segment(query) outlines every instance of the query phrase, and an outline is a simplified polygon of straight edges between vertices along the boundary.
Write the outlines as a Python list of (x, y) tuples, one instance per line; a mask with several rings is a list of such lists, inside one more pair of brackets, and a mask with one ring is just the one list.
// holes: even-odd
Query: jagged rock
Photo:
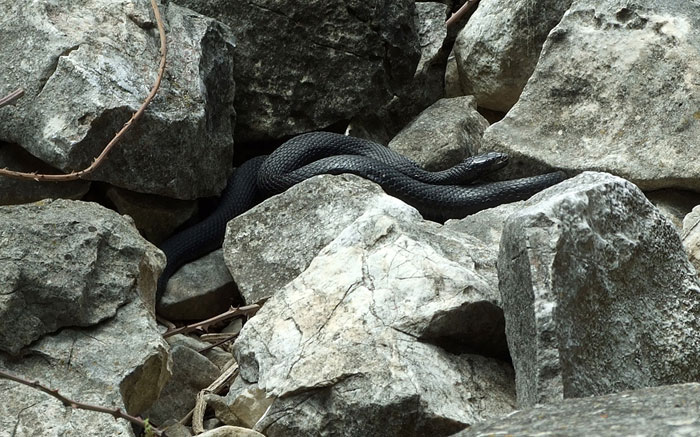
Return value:
[(199, 259), (185, 265), (176, 272), (168, 282), (166, 289), (158, 305), (159, 314), (168, 320), (199, 320), (208, 318), (226, 311), (234, 303), (237, 296), (236, 288), (230, 273), (224, 261), (223, 252), (219, 249)]
[(498, 111), (506, 112), (515, 104), (537, 63), (544, 42), (549, 32), (559, 21), (571, 4), (573, 0), (520, 0), (505, 2), (497, 0), (482, 0), (464, 28), (459, 32), (453, 51), (455, 58), (459, 83), (459, 91), (464, 95), (475, 95), (478, 106)]
[(67, 327), (87, 327), (115, 317), (119, 308), (140, 297), (153, 312), (156, 279), (165, 262), (162, 253), (140, 236), (132, 224), (116, 213), (94, 203), (64, 200), (48, 200), (26, 205), (0, 207), (0, 350), (14, 355), (33, 342), (45, 335)]
[(683, 244), (689, 259), (694, 266), (697, 272), (700, 272), (700, 206), (696, 206), (683, 220), (682, 237)]
[(181, 4), (220, 20), (229, 26), (236, 37), (235, 66), (234, 76), (238, 86), (234, 103), (239, 117), (235, 135), (237, 140), (246, 141), (281, 137), (324, 128), (385, 104), (392, 98), (392, 91), (413, 78), (419, 56), (418, 38), (414, 22), (415, 4), (413, 0), (297, 0), (289, 2), (266, 0), (254, 3), (211, 0), (181, 0)]
[(156, 423), (162, 423), (169, 419), (182, 419), (195, 405), (197, 393), (211, 384), (220, 374), (219, 368), (202, 355), (186, 346), (180, 345), (174, 345), (171, 350), (173, 363), (172, 370), (172, 376), (163, 389), (160, 397), (157, 401), (144, 415)]
[[(40, 159), (65, 171), (86, 168), (144, 100), (156, 78), (159, 59), (158, 34), (149, 1), (117, 2), (109, 0), (90, 0), (81, 2), (67, 2), (60, 7), (41, 1), (3, 2), (0, 6), (4, 29), (0, 38), (0, 83), (10, 88), (23, 86), (27, 93), (14, 105), (0, 110), (0, 139), (18, 144)], [(215, 195), (222, 190), (232, 167), (233, 141), (233, 44), (226, 29), (218, 23), (171, 3), (160, 5), (168, 33), (168, 69), (157, 96), (143, 116), (110, 154), (105, 163), (89, 177), (129, 189), (184, 199)]]
[(203, 356), (213, 363), (222, 371), (226, 369), (228, 365), (230, 365), (233, 359), (233, 355), (229, 352), (224, 351), (219, 347), (210, 348), (211, 344), (192, 337), (187, 335), (178, 334), (167, 338), (166, 340), (171, 346), (178, 345), (185, 346), (194, 351), (199, 351), (208, 348), (206, 351), (200, 352)]
[(365, 138), (385, 145), (412, 119), (429, 106), (443, 97), (443, 77), (448, 54), (447, 32), (445, 22), (447, 15), (447, 8), (444, 4), (432, 2), (416, 2), (415, 26), (418, 32), (421, 51), (421, 57), (412, 80), (392, 90), (394, 96), (388, 104), (359, 113), (349, 124), (347, 131), (350, 135)]
[(518, 165), (511, 164), (502, 173), (504, 177), (542, 172), (552, 167), (571, 171), (592, 170), (606, 171), (627, 178), (646, 191), (669, 187), (700, 191), (700, 160), (691, 158), (700, 153), (700, 111), (700, 96), (696, 85), (700, 80), (700, 15), (696, 4), (684, 0), (654, 1), (631, 3), (625, 0), (575, 1), (559, 24), (550, 32), (535, 71), (517, 103), (503, 120), (486, 129), (483, 144), (485, 150), (506, 151)]
[(596, 395), (636, 388), (700, 380), (700, 283), (683, 250), (679, 236), (671, 223), (648, 201), (637, 187), (625, 180), (605, 173), (586, 172), (533, 196), (527, 203), (528, 207), (508, 218), (502, 237), (498, 266), (508, 342), (515, 369), (519, 406), (530, 406), (536, 403), (557, 402), (563, 398)]
[(210, 395), (207, 399), (208, 405), (213, 407), (217, 418), (228, 425), (241, 426), (248, 428), (253, 428), (258, 421), (264, 416), (274, 399), (268, 396), (265, 391), (261, 389), (255, 384), (246, 383), (242, 378), (237, 378), (231, 386), (228, 393), (225, 397), (214, 395)]
[(617, 437), (621, 435), (650, 436), (688, 436), (700, 434), (700, 384), (687, 384), (649, 388), (604, 396), (567, 400), (513, 413), (506, 418), (494, 420), (487, 423), (475, 425), (469, 429), (454, 435), (453, 437), (474, 437), (504, 435), (522, 436), (533, 435), (544, 437), (562, 436), (577, 437), (597, 436), (604, 437)]
[[(28, 203), (47, 198), (66, 198), (76, 200), (84, 196), (90, 186), (90, 181), (75, 181), (60, 183), (45, 183), (29, 180), (21, 180), (0, 176), (0, 205), (7, 205)], [(57, 173), (57, 171), (31, 155), (18, 146), (13, 144), (0, 142), (0, 168), (7, 168), (12, 170), (28, 172)]]
[(379, 186), (357, 176), (349, 175), (334, 176), (321, 175), (294, 186), (281, 195), (275, 196), (228, 223), (224, 245), (224, 259), (245, 302), (251, 304), (270, 296), (304, 271), (314, 257), (348, 225), (361, 215), (369, 206), (398, 202), (395, 198), (387, 196)]
[(476, 102), (473, 96), (444, 99), (437, 101), (424, 111), (392, 139), (388, 147), (417, 162), (427, 170), (434, 171), (442, 170), (454, 166), (473, 154), (473, 150), (478, 150), (484, 130), (490, 125), (476, 110)]
[(136, 226), (145, 238), (155, 244), (159, 244), (172, 234), (174, 230), (183, 224), (197, 213), (198, 206), (196, 201), (178, 200), (155, 195), (139, 193), (111, 186), (105, 192), (107, 198), (112, 202), (119, 213), (128, 215), (133, 218)]
[[(22, 359), (17, 360), (0, 351), (0, 369), (33, 381), (38, 381), (77, 401), (124, 410), (133, 415), (140, 415), (155, 401), (170, 375), (168, 348), (159, 333), (152, 315), (137, 297), (116, 311), (113, 317), (87, 328), (66, 327), (50, 336), (46, 336), (24, 348)], [(0, 378), (0, 435), (57, 437), (108, 436), (134, 436), (131, 426), (128, 422), (114, 419), (107, 414), (67, 408), (55, 399), (35, 389)], [(9, 329), (17, 335), (24, 327), (18, 324)]]
[[(267, 413), (254, 428), (271, 437), (294, 434), (305, 435), (424, 435), (428, 432), (446, 435), (481, 420), (510, 412), (514, 401), (510, 366), (500, 361), (466, 353), (477, 348), (463, 343), (475, 339), (484, 343), (489, 338), (499, 342), (498, 330), (489, 324), (500, 310), (492, 303), (493, 290), (471, 267), (452, 259), (453, 255), (440, 244), (441, 237), (429, 231), (438, 225), (422, 221), (416, 211), (397, 201), (369, 210), (349, 226), (313, 260), (307, 269), (286, 287), (276, 293), (244, 327), (234, 347), (242, 379), (257, 385), (275, 399)], [(446, 343), (451, 346), (451, 353), (437, 345)]]
[[(409, 207), (399, 200), (384, 193), (378, 185), (354, 175), (323, 175), (312, 178), (293, 187), (282, 194), (269, 199), (246, 213), (229, 222), (224, 245), (224, 259), (246, 303), (254, 303), (272, 295), (303, 272), (321, 249), (336, 238), (341, 231), (370, 208), (393, 208), (399, 205)], [(494, 304), (498, 304), (497, 277), (495, 266), (482, 261), (486, 256), (495, 259), (495, 250), (487, 247), (476, 239), (462, 233), (443, 231), (437, 223), (425, 222), (418, 217), (412, 220), (419, 222), (422, 235), (439, 243), (452, 260), (478, 272), (492, 291), (490, 298)]]

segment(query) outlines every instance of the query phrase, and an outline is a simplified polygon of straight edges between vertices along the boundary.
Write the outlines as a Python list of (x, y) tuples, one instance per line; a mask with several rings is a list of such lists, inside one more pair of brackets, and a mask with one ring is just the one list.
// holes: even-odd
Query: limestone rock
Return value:
[[(152, 315), (139, 299), (135, 299), (118, 309), (113, 317), (88, 328), (65, 328), (50, 336), (46, 336), (23, 349), (24, 354), (21, 360), (11, 359), (7, 354), (0, 352), (0, 369), (33, 381), (38, 381), (77, 401), (121, 409), (133, 415), (140, 415), (156, 400), (170, 375), (170, 360), (167, 345), (161, 337)], [(57, 400), (35, 389), (0, 378), (0, 436), (82, 437), (88, 435), (98, 436), (107, 435), (134, 436), (130, 423), (100, 413), (67, 408)], [(22, 327), (18, 324), (11, 332), (20, 332)]]
[[(31, 180), (21, 180), (4, 177), (0, 177), (0, 205), (7, 205), (28, 203), (47, 198), (66, 198), (76, 200), (81, 198), (88, 190), (91, 182), (82, 180), (63, 183), (43, 183)], [(7, 168), (12, 170), (28, 172), (57, 173), (55, 169), (47, 165), (38, 159), (32, 156), (20, 147), (13, 144), (0, 142), (0, 168)]]
[(185, 346), (175, 345), (171, 351), (173, 361), (172, 376), (165, 386), (158, 401), (144, 414), (156, 423), (162, 423), (169, 419), (179, 419), (183, 417), (195, 406), (196, 396), (199, 391), (209, 386), (220, 374), (218, 367), (198, 352)]
[(470, 96), (439, 100), (424, 111), (392, 139), (388, 147), (420, 164), (427, 170), (432, 171), (444, 170), (461, 162), (466, 158), (473, 155), (473, 151), (478, 150), (483, 133), (489, 124), (476, 110), (476, 100)]
[(483, 144), (485, 150), (503, 151), (511, 155), (511, 164), (502, 173), (504, 177), (542, 172), (551, 168), (568, 170), (574, 173), (584, 170), (606, 171), (628, 179), (645, 191), (669, 187), (700, 191), (700, 160), (692, 159), (700, 153), (700, 89), (697, 85), (700, 80), (700, 14), (695, 3), (684, 0), (632, 2), (624, 0), (574, 1), (559, 24), (550, 32), (535, 71), (518, 101), (505, 118), (486, 129)]
[(158, 306), (159, 315), (169, 320), (203, 320), (226, 311), (234, 303), (237, 295), (235, 285), (224, 261), (222, 249), (220, 249), (215, 251), (181, 267), (171, 278)]
[(42, 336), (67, 327), (87, 327), (114, 317), (119, 309), (139, 296), (153, 312), (156, 279), (164, 263), (163, 254), (140, 236), (133, 225), (117, 214), (94, 203), (64, 200), (48, 200), (32, 204), (0, 207), (0, 351), (16, 354)]
[(411, 0), (298, 0), (289, 1), (264, 0), (253, 3), (233, 1), (205, 0), (181, 0), (180, 4), (220, 20), (231, 28), (236, 40), (234, 77), (237, 84), (235, 105), (238, 116), (235, 139), (244, 141), (277, 138), (313, 130), (318, 130), (349, 119), (357, 114), (387, 103), (392, 97), (391, 91), (412, 78), (419, 58), (418, 38), (414, 22), (415, 2)]
[(478, 106), (498, 111), (506, 112), (515, 104), (538, 61), (539, 55), (548, 33), (559, 21), (573, 0), (520, 0), (504, 2), (497, 0), (482, 0), (464, 28), (460, 32), (455, 43), (454, 52), (459, 82), (459, 91), (465, 95), (475, 95)]
[(603, 437), (617, 437), (621, 435), (650, 436), (691, 436), (700, 434), (700, 384), (695, 383), (642, 389), (610, 395), (568, 400), (517, 412), (505, 418), (476, 425), (452, 437), (476, 437), (496, 435), (512, 435), (516, 436), (535, 435), (543, 437), (567, 436), (576, 437), (598, 436)]
[(515, 369), (519, 406), (530, 406), (536, 403), (557, 402), (563, 398), (605, 394), (629, 389), (700, 380), (700, 283), (684, 252), (679, 236), (673, 226), (644, 196), (634, 185), (618, 177), (602, 173), (586, 172), (533, 196), (527, 203), (528, 207), (508, 218), (502, 237), (498, 266), (508, 342)]
[[(158, 35), (149, 0), (118, 2), (108, 0), (91, 0), (64, 3), (59, 8), (50, 2), (34, 1), (0, 2), (0, 14), (3, 18), (3, 31), (0, 37), (0, 84), (10, 87), (23, 86), (27, 93), (15, 105), (0, 110), (0, 139), (15, 143), (52, 166), (68, 171), (87, 167), (141, 104), (155, 81), (160, 57)], [(89, 177), (133, 190), (186, 199), (219, 194), (232, 168), (234, 114), (232, 106), (234, 92), (232, 51), (233, 45), (227, 30), (219, 23), (173, 4), (159, 5), (168, 30), (168, 71), (155, 99), (143, 116), (110, 154), (108, 160)]]
[(463, 352), (473, 349), (462, 343), (461, 348), (450, 352), (438, 346), (448, 338), (485, 340), (490, 335), (483, 329), (490, 312), (499, 312), (491, 302), (493, 290), (473, 269), (451, 259), (450, 255), (423, 226), (415, 210), (398, 203), (369, 210), (348, 227), (314, 259), (305, 271), (271, 298), (252, 320), (245, 325), (234, 347), (242, 379), (255, 383), (275, 400), (266, 414), (254, 428), (271, 437), (295, 434), (350, 436), (354, 435), (415, 436), (431, 432), (445, 435), (487, 418), (504, 414), (511, 410), (513, 399), (512, 374), (509, 366), (503, 362)]

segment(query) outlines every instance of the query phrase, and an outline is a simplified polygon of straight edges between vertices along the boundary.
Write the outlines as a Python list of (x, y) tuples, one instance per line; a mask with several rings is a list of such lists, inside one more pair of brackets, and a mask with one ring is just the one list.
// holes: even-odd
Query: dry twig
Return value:
[[(104, 413), (112, 415), (116, 419), (124, 419), (145, 429), (147, 425), (145, 421), (139, 417), (132, 416), (118, 408), (110, 408), (79, 402), (75, 401), (60, 394), (57, 389), (51, 389), (43, 385), (37, 381), (30, 381), (25, 379), (8, 373), (0, 369), (0, 378), (7, 379), (28, 386), (46, 393), (60, 401), (64, 406), (72, 408)], [(164, 431), (152, 426), (148, 426), (155, 436), (165, 436)]]
[(160, 41), (160, 50), (161, 54), (158, 74), (149, 94), (139, 108), (105, 147), (99, 156), (95, 159), (91, 165), (84, 169), (66, 174), (45, 174), (26, 172), (13, 171), (8, 169), (0, 169), (0, 175), (18, 179), (41, 181), (70, 181), (79, 179), (92, 173), (103, 163), (111, 149), (115, 146), (132, 126), (143, 114), (145, 110), (155, 96), (159, 88), (165, 69), (167, 51), (165, 30), (161, 16), (157, 5), (156, 0), (151, 0), (151, 4), (155, 17), (159, 33)]
[(479, 0), (467, 0), (464, 5), (463, 5), (447, 20), (445, 24), (448, 29), (454, 26), (474, 7), (478, 4)]
[(20, 88), (11, 93), (4, 97), (0, 98), (0, 108), (1, 108), (12, 103), (24, 95), (24, 89)]
[(223, 313), (208, 319), (175, 329), (168, 330), (163, 334), (163, 338), (167, 338), (174, 335), (188, 333), (200, 329), (204, 329), (208, 326), (215, 323), (226, 320), (243, 315), (253, 315), (262, 307), (258, 304), (254, 304), (241, 307), (233, 308)]

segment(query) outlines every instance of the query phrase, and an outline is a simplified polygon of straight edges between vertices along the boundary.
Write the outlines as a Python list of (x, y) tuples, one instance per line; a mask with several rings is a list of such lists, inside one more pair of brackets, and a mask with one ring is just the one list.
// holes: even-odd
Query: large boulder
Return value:
[(626, 178), (645, 190), (672, 187), (700, 191), (700, 160), (693, 158), (700, 154), (700, 89), (697, 85), (700, 80), (700, 10), (695, 3), (682, 0), (631, 2), (624, 0), (575, 1), (559, 24), (550, 32), (535, 71), (517, 103), (503, 120), (486, 130), (482, 149), (510, 153), (512, 164), (503, 172), (504, 176), (535, 173), (555, 168), (578, 172), (582, 170), (606, 171)]
[[(149, 0), (118, 2), (107, 0), (67, 2), (59, 7), (49, 1), (0, 2), (0, 14), (3, 18), (3, 30), (0, 36), (0, 84), (8, 89), (23, 86), (27, 93), (14, 105), (0, 110), (0, 140), (16, 143), (45, 162), (66, 172), (84, 168), (91, 164), (115, 134), (143, 102), (156, 78), (159, 55), (158, 35)], [(185, 199), (215, 195), (222, 190), (232, 167), (233, 143), (233, 44), (229, 33), (220, 23), (170, 3), (160, 6), (168, 31), (167, 72), (156, 97), (142, 118), (110, 153), (106, 161), (90, 178), (138, 191)]]
[(417, 33), (414, 21), (415, 5), (414, 0), (263, 0), (252, 3), (235, 0), (181, 0), (180, 4), (222, 21), (230, 27), (236, 38), (235, 67), (234, 75), (237, 85), (235, 105), (238, 116), (236, 139), (241, 141), (283, 137), (308, 131), (322, 129), (388, 103), (393, 96), (391, 91), (412, 79), (420, 56)]
[(586, 172), (533, 196), (527, 203), (528, 207), (512, 215), (506, 222), (501, 241), (498, 268), (508, 342), (515, 369), (519, 406), (530, 406), (536, 403), (557, 402), (563, 398), (597, 395), (644, 387), (700, 380), (700, 282), (684, 251), (679, 235), (671, 223), (647, 200), (639, 189), (628, 181), (605, 173)]

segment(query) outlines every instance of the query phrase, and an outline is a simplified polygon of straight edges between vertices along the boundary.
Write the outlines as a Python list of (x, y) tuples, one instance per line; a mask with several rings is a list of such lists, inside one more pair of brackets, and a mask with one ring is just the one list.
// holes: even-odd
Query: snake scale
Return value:
[(313, 132), (294, 137), (283, 144), (268, 156), (258, 156), (243, 163), (230, 178), (213, 213), (202, 221), (175, 234), (160, 245), (167, 258), (166, 267), (159, 278), (156, 299), (160, 300), (169, 279), (181, 266), (222, 246), (227, 222), (251, 208), (261, 199), (280, 193), (298, 183), (316, 175), (352, 173), (377, 183), (388, 193), (415, 207), (426, 219), (441, 221), (451, 218), (461, 218), (487, 208), (527, 198), (539, 191), (564, 179), (563, 173), (558, 172), (519, 179), (479, 184), (469, 184), (487, 173), (502, 167), (507, 163), (507, 155), (493, 152), (469, 158), (451, 168), (437, 172), (426, 171), (412, 161), (382, 145), (363, 139), (327, 132)]

